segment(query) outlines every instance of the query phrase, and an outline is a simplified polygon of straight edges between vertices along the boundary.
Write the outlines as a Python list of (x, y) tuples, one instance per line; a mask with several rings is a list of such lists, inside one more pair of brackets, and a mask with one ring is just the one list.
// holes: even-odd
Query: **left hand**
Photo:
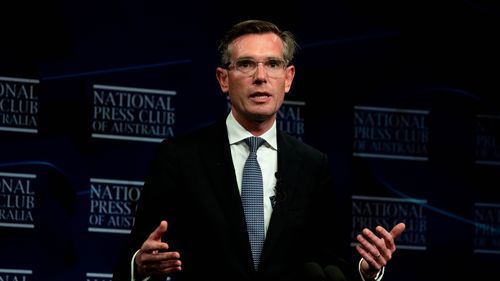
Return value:
[(361, 263), (361, 271), (365, 278), (370, 279), (374, 278), (383, 266), (386, 266), (388, 262), (392, 259), (392, 255), (396, 249), (395, 239), (401, 235), (405, 228), (405, 223), (399, 223), (389, 232), (381, 226), (377, 226), (375, 229), (379, 236), (376, 235), (367, 228), (364, 228), (361, 233), (356, 236), (359, 243), (356, 247), (357, 252), (361, 255), (363, 259)]

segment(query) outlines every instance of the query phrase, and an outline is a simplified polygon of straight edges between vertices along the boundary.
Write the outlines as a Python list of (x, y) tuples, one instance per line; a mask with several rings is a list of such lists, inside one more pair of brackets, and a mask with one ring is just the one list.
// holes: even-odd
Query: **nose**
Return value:
[(254, 76), (260, 80), (262, 80), (266, 78), (266, 74), (267, 74), (265, 66), (263, 62), (259, 62), (258, 61), (257, 66)]

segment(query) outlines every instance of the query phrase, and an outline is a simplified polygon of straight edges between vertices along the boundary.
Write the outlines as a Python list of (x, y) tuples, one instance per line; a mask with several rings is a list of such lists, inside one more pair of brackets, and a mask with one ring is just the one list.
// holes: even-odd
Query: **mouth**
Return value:
[(271, 95), (267, 93), (263, 92), (257, 92), (252, 94), (248, 97), (252, 100), (257, 101), (262, 101), (266, 100), (271, 97)]

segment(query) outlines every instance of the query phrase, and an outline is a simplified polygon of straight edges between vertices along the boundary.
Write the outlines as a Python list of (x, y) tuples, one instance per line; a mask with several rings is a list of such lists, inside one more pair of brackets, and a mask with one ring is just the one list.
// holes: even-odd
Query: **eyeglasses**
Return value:
[(259, 63), (262, 63), (266, 71), (269, 76), (274, 77), (280, 76), (283, 74), (282, 70), (287, 66), (288, 62), (284, 60), (280, 59), (274, 58), (267, 59), (263, 61), (258, 61), (254, 59), (250, 58), (242, 58), (244, 59), (239, 59), (232, 63), (227, 64), (225, 68), (229, 69), (233, 68), (240, 72), (249, 76), (254, 75), (258, 67)]

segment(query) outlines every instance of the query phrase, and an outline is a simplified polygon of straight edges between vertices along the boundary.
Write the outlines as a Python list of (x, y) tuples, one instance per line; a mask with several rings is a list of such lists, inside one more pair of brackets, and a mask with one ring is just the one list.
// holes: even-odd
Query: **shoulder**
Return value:
[(282, 149), (289, 152), (292, 151), (297, 154), (301, 157), (321, 161), (327, 161), (327, 155), (321, 151), (314, 147), (300, 140), (295, 137), (290, 135), (283, 131), (278, 131), (278, 151)]
[(207, 147), (208, 146), (219, 146), (228, 143), (226, 124), (219, 120), (218, 121), (201, 126), (182, 133), (176, 136), (163, 140), (160, 144), (158, 148), (160, 154), (167, 153), (183, 153), (186, 151), (192, 151)]

